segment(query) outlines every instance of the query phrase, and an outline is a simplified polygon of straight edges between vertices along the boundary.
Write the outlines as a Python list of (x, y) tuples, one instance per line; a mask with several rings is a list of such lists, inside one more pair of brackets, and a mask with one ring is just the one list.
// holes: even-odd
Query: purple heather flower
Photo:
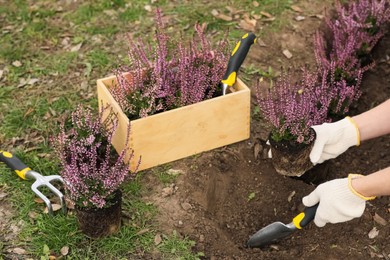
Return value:
[[(62, 123), (58, 136), (52, 139), (55, 151), (59, 158), (62, 169), (60, 173), (65, 182), (65, 187), (70, 198), (75, 204), (81, 207), (94, 207), (101, 208), (107, 206), (107, 200), (120, 186), (124, 181), (129, 180), (135, 175), (129, 171), (128, 163), (134, 155), (133, 151), (130, 151), (129, 160), (124, 160), (128, 152), (126, 148), (117, 155), (111, 144), (111, 139), (118, 125), (118, 121), (114, 113), (107, 107), (103, 107), (98, 114), (93, 113), (92, 110), (78, 106), (71, 116), (70, 125), (66, 127)], [(130, 126), (128, 129), (128, 136), (130, 133)], [(128, 138), (126, 139), (126, 147), (128, 143)]]
[(318, 73), (310, 73), (307, 69), (303, 69), (300, 81), (296, 83), (293, 82), (290, 72), (283, 72), (273, 87), (267, 90), (265, 94), (260, 88), (260, 85), (257, 85), (257, 102), (264, 117), (272, 125), (272, 136), (275, 141), (288, 140), (294, 140), (299, 143), (308, 143), (313, 140), (314, 136), (309, 128), (314, 125), (320, 124), (326, 121), (327, 109), (319, 109), (318, 102), (315, 90), (319, 81), (319, 77)]

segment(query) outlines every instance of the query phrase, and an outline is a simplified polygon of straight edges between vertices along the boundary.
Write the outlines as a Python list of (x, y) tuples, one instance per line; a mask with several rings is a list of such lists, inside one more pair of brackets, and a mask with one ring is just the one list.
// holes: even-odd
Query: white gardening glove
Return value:
[(349, 116), (339, 121), (332, 123), (326, 123), (316, 126), (312, 126), (316, 133), (316, 137), (314, 145), (310, 154), (310, 159), (313, 165), (324, 162), (326, 160), (334, 158), (345, 152), (348, 148), (352, 146), (356, 146), (360, 145), (360, 136), (358, 127), (355, 123)]
[(349, 174), (348, 178), (338, 179), (326, 182), (320, 185), (310, 194), (302, 199), (303, 204), (307, 207), (311, 207), (318, 203), (319, 203), (314, 220), (314, 222), (318, 227), (322, 227), (326, 225), (326, 223), (338, 223), (348, 221), (354, 218), (360, 217), (363, 213), (366, 205), (367, 200), (375, 199), (375, 197), (365, 197), (354, 190), (351, 184), (351, 179), (361, 177), (361, 175), (355, 174)]

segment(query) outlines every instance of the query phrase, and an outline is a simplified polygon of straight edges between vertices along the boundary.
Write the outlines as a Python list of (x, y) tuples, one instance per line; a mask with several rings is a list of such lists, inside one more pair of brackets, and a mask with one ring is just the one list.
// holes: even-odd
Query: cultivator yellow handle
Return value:
[(22, 161), (12, 154), (8, 152), (4, 151), (0, 151), (0, 162), (2, 162), (6, 164), (10, 169), (14, 170), (19, 177), (26, 180), (26, 173), (29, 171), (31, 171), (31, 168), (30, 168), (23, 163)]

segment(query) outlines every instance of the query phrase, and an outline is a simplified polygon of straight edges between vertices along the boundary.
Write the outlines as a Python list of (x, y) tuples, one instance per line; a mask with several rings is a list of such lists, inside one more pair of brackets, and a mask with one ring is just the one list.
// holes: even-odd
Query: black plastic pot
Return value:
[(107, 208), (82, 209), (77, 207), (75, 208), (79, 226), (80, 230), (86, 235), (91, 238), (99, 238), (111, 235), (119, 231), (121, 224), (121, 215), (122, 193), (120, 190), (117, 190), (113, 199), (110, 204), (113, 204)]

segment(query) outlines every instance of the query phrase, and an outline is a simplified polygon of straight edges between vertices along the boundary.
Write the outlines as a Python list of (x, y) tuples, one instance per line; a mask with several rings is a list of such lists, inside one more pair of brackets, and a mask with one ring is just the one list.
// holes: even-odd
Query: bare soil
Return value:
[[(304, 208), (300, 200), (319, 184), (332, 179), (345, 177), (350, 173), (368, 174), (390, 166), (390, 135), (364, 142), (361, 146), (352, 148), (337, 158), (316, 166), (299, 178), (287, 177), (277, 174), (266, 154), (269, 148), (265, 144), (268, 134), (268, 128), (262, 120), (258, 118), (251, 121), (251, 139), (172, 163), (171, 168), (182, 171), (168, 195), (162, 191), (164, 187), (153, 175), (145, 175), (144, 183), (150, 187), (144, 198), (156, 204), (159, 208), (159, 229), (162, 233), (171, 234), (172, 230), (195, 241), (194, 251), (202, 251), (205, 255), (204, 259), (364, 259), (377, 258), (390, 259), (390, 247), (388, 240), (390, 233), (390, 202), (389, 197), (381, 197), (369, 202), (362, 217), (348, 222), (337, 224), (329, 224), (322, 228), (318, 228), (312, 223), (283, 240), (263, 249), (249, 249), (244, 246), (249, 237), (261, 228), (276, 221), (287, 223)], [(305, 21), (291, 23), (288, 29), (262, 39), (267, 46), (256, 45), (251, 50), (246, 62), (256, 64), (264, 68), (268, 66), (277, 67), (281, 65), (297, 67), (307, 63), (313, 64), (312, 34), (320, 26), (321, 20), (314, 17), (306, 17)], [(388, 33), (379, 43), (373, 52), (373, 57), (376, 63), (375, 68), (365, 74), (362, 88), (363, 94), (358, 102), (350, 111), (350, 116), (366, 111), (390, 97), (390, 37)], [(288, 48), (294, 56), (288, 61), (281, 52)], [(380, 232), (375, 238), (369, 238), (368, 234), (374, 227)], [(380, 224), (377, 220), (378, 215), (388, 222)]]

